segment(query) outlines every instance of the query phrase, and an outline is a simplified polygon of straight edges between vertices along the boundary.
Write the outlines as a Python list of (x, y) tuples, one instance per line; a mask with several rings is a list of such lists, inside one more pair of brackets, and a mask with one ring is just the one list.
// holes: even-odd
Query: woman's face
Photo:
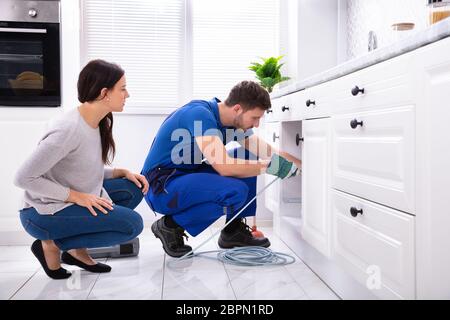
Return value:
[(130, 96), (126, 88), (126, 80), (125, 75), (121, 77), (121, 78), (115, 85), (112, 89), (107, 92), (106, 97), (107, 102), (109, 107), (111, 108), (111, 112), (122, 112), (125, 104), (125, 100)]

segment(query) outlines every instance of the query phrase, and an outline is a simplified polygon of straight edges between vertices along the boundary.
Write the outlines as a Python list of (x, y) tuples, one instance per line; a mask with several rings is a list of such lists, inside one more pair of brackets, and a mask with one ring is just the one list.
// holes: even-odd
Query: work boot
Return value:
[(220, 248), (227, 249), (237, 247), (249, 246), (270, 247), (270, 242), (266, 237), (261, 238), (257, 238), (253, 236), (251, 232), (251, 228), (244, 222), (246, 221), (242, 219), (235, 222), (233, 221), (235, 225), (233, 229), (226, 228), (223, 230), (221, 232), (218, 242)]
[(155, 236), (155, 237), (160, 239), (162, 243), (164, 251), (171, 257), (180, 257), (186, 254), (193, 249), (189, 246), (184, 244), (183, 236), (187, 239), (189, 238), (185, 233), (183, 228), (179, 227), (172, 228), (168, 227), (165, 221), (167, 218), (167, 216), (163, 216), (162, 218), (156, 221), (152, 224), (151, 229)]

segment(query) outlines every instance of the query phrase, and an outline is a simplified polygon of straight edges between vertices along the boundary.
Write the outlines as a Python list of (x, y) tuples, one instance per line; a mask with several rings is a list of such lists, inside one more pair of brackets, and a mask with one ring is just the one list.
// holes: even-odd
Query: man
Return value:
[[(165, 215), (151, 225), (152, 231), (162, 242), (165, 252), (170, 256), (179, 257), (191, 251), (191, 247), (184, 244), (185, 231), (194, 236), (198, 235), (221, 216), (225, 214), (228, 221), (256, 195), (256, 176), (266, 172), (282, 178), (293, 176), (299, 172), (301, 161), (287, 153), (280, 152), (254, 134), (252, 128), (259, 126), (260, 119), (271, 106), (269, 93), (257, 83), (250, 81), (242, 81), (232, 88), (227, 99), (223, 102), (215, 98), (209, 101), (195, 100), (176, 110), (164, 121), (155, 138), (149, 152), (142, 171), (149, 181), (151, 187), (145, 198), (152, 210)], [(250, 205), (222, 231), (218, 242), (221, 248), (230, 248), (244, 246), (258, 246), (267, 247), (271, 244), (267, 238), (256, 238), (252, 236), (250, 228), (243, 218), (256, 215), (256, 201)], [(233, 150), (233, 157), (226, 150), (225, 145), (232, 141), (238, 142), (242, 148)]]

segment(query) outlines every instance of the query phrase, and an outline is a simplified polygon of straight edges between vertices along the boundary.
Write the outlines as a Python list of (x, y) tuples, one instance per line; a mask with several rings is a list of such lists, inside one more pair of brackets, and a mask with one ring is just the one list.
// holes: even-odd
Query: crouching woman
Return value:
[(142, 217), (133, 210), (140, 202), (148, 189), (148, 183), (144, 176), (126, 170), (107, 166), (115, 155), (115, 143), (112, 135), (113, 119), (112, 112), (121, 112), (128, 97), (124, 72), (119, 66), (102, 60), (93, 60), (84, 67), (79, 76), (78, 83), (78, 97), (81, 105), (69, 111), (51, 124), (49, 129), (30, 156), (21, 166), (15, 177), (15, 185), (25, 190), (23, 208), (20, 212), (20, 217), (23, 227), (35, 240), (30, 249), (39, 261), (47, 275), (54, 279), (64, 279), (70, 277), (71, 273), (61, 267), (61, 262), (71, 265), (75, 265), (92, 272), (109, 272), (112, 267), (95, 261), (90, 257), (86, 248), (104, 247), (119, 244), (133, 239), (141, 233), (143, 228)]

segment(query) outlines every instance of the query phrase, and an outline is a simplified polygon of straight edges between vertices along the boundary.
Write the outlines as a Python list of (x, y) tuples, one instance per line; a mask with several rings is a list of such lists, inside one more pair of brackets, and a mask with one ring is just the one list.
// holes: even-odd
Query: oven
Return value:
[(16, 106), (29, 107), (56, 107), (61, 105), (61, 79), (60, 44), (60, 2), (55, 0), (41, 0), (37, 1), (19, 0), (0, 0), (0, 107)]

